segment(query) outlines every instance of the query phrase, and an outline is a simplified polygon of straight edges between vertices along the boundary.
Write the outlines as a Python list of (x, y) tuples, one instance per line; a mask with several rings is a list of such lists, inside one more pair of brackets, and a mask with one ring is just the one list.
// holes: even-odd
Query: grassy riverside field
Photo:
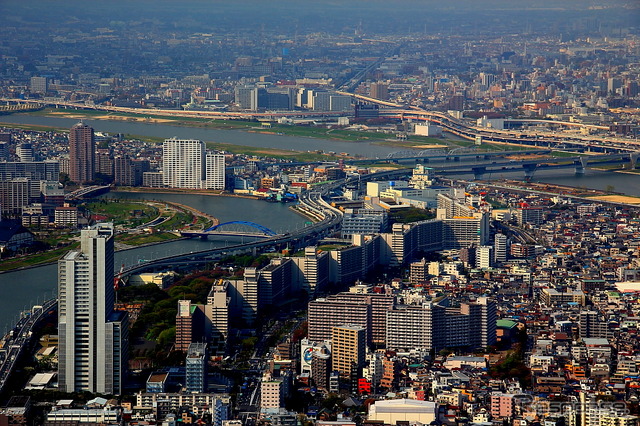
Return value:
[[(184, 127), (194, 127), (231, 130), (242, 130), (261, 133), (336, 140), (347, 142), (356, 142), (361, 141), (376, 142), (385, 145), (418, 149), (422, 148), (465, 147), (473, 145), (473, 141), (467, 141), (411, 135), (410, 140), (400, 141), (392, 140), (396, 135), (381, 132), (365, 130), (348, 130), (344, 129), (271, 123), (266, 127), (259, 121), (236, 120), (228, 120), (188, 117), (175, 117), (149, 114), (119, 113), (113, 113), (102, 111), (46, 108), (42, 110), (34, 111), (27, 113), (31, 115), (48, 117), (83, 118), (112, 121), (117, 120), (169, 124)], [(28, 126), (20, 127), (16, 124), (16, 128), (45, 129), (51, 129), (44, 126)], [(487, 146), (500, 150), (507, 150), (503, 145), (484, 144)], [(156, 138), (146, 139), (155, 143)]]
[[(324, 139), (354, 143), (353, 148), (341, 153), (332, 152), (291, 150), (266, 147), (257, 147), (208, 141), (206, 147), (235, 154), (288, 160), (299, 162), (319, 162), (358, 158), (358, 143), (366, 143), (393, 147), (398, 150), (425, 150), (432, 149), (436, 151), (474, 148), (475, 142), (453, 137), (429, 137), (410, 134), (408, 139), (395, 139), (395, 134), (368, 130), (359, 130), (273, 123), (266, 125), (258, 121), (238, 120), (232, 119), (228, 120), (127, 113), (111, 113), (102, 111), (47, 108), (27, 113), (35, 116), (116, 121), (165, 124), (174, 126), (244, 131), (250, 133), (254, 133)], [(486, 142), (476, 147), (478, 152), (532, 150), (530, 146)], [(51, 126), (29, 125), (6, 123), (5, 127), (10, 127), (36, 131), (56, 131), (66, 134), (70, 129)], [(149, 143), (162, 144), (164, 138), (130, 134), (124, 134), (127, 139), (144, 141)], [(0, 115), (0, 126), (3, 119)]]

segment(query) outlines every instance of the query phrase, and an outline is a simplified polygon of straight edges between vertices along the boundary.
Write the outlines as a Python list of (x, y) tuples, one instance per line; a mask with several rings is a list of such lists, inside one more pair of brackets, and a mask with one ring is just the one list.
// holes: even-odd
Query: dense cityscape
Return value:
[(640, 342), (638, 338), (640, 279), (640, 188), (637, 169), (640, 102), (640, 5), (632, 1), (439, 2), (411, 0), (330, 2), (119, 1), (99, 3), (6, 0), (0, 9), (0, 309), (0, 425), (444, 425), (639, 426), (640, 420)]

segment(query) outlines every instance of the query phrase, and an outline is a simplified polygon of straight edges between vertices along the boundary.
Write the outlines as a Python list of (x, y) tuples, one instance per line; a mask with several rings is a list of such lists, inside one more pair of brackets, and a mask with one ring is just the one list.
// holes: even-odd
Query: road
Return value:
[(22, 317), (7, 337), (3, 347), (7, 349), (0, 365), (0, 393), (2, 393), (14, 369), (25, 349), (31, 342), (33, 329), (39, 325), (39, 321), (45, 317), (53, 309), (57, 309), (57, 299), (51, 299), (44, 303), (41, 308), (37, 309), (29, 315)]
[(155, 259), (139, 264), (131, 265), (122, 270), (122, 276), (125, 283), (129, 275), (152, 269), (160, 269), (169, 265), (175, 266), (181, 264), (203, 264), (217, 260), (226, 255), (246, 253), (255, 250), (284, 245), (288, 243), (294, 243), (304, 247), (340, 229), (342, 219), (342, 212), (328, 204), (323, 197), (327, 195), (332, 191), (346, 184), (393, 177), (408, 174), (411, 170), (405, 169), (370, 174), (360, 177), (354, 177), (347, 179), (342, 179), (315, 187), (310, 191), (305, 191), (300, 197), (298, 208), (303, 212), (320, 220), (311, 225), (289, 233), (281, 234), (261, 240), (194, 252), (178, 254)]

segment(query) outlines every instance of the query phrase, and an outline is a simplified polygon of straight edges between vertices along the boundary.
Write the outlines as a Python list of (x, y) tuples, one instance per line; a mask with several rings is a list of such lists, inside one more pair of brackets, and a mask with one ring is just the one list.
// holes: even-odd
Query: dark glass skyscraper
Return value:
[(69, 138), (69, 146), (70, 159), (69, 176), (70, 180), (79, 184), (90, 182), (95, 179), (95, 144), (94, 129), (86, 124), (80, 122), (71, 128)]

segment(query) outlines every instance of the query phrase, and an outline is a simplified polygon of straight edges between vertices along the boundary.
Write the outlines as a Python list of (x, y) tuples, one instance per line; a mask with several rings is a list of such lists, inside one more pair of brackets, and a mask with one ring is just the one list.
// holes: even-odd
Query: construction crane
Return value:
[(114, 284), (114, 290), (117, 292), (120, 287), (120, 286), (122, 283), (122, 275), (124, 271), (125, 266), (126, 265), (122, 264), (119, 272), (114, 277), (114, 281), (113, 286)]

